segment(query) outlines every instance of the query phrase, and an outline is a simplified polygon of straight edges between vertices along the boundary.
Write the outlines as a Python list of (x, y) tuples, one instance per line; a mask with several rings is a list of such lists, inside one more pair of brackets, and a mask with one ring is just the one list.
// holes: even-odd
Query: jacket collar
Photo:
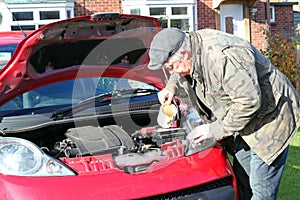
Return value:
[(190, 76), (194, 79), (198, 81), (200, 81), (200, 83), (203, 83), (203, 72), (201, 63), (202, 49), (202, 40), (199, 34), (197, 34), (197, 32), (192, 31), (190, 32), (189, 32), (192, 55), (192, 58), (193, 60), (190, 72)]

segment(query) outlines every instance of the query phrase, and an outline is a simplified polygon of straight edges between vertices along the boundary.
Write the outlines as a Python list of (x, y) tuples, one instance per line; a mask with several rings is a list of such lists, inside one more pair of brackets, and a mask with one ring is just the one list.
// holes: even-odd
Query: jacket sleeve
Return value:
[(174, 94), (175, 94), (178, 88), (179, 81), (180, 75), (177, 73), (172, 73), (165, 87), (166, 89)]
[(232, 135), (236, 132), (242, 130), (254, 117), (261, 105), (261, 93), (258, 81), (258, 78), (255, 65), (255, 61), (254, 56), (252, 51), (253, 50), (239, 46), (237, 47), (231, 47), (223, 51), (224, 55), (223, 66), (221, 66), (222, 73), (220, 79), (224, 94), (229, 97), (229, 105), (226, 113), (223, 119), (218, 119), (212, 123), (210, 130), (211, 132), (217, 140), (223, 139), (225, 137)]

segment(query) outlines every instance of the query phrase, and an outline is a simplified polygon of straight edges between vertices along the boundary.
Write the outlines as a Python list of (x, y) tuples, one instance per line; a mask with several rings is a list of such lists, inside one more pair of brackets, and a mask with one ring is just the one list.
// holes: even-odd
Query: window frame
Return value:
[[(172, 16), (176, 16), (179, 15), (177, 16), (187, 15), (188, 13), (188, 8), (187, 7), (183, 7), (179, 6), (181, 7), (177, 6), (173, 6), (172, 8), (171, 6), (171, 12)], [(185, 12), (187, 13), (184, 14), (173, 14), (173, 9), (178, 9), (179, 8), (185, 8)]]
[(271, 23), (275, 22), (275, 6), (270, 6), (270, 21)]
[(141, 9), (139, 8), (130, 8), (130, 14), (135, 14), (140, 15), (141, 13)]
[[(8, 31), (21, 30), (16, 27), (30, 27), (30, 29), (26, 28), (23, 30), (29, 30), (33, 31), (46, 24), (55, 22), (61, 20), (74, 17), (74, 8), (75, 4), (72, 2), (66, 2), (62, 3), (58, 2), (56, 3), (40, 3), (36, 4), (28, 3), (15, 4), (17, 3), (7, 5), (7, 11), (3, 12), (2, 22), (2, 26), (0, 27), (0, 31)], [(31, 12), (32, 17), (29, 16), (30, 20), (24, 20), (18, 16), (16, 21), (11, 13), (21, 13), (23, 12)], [(58, 18), (56, 19), (46, 19), (40, 18), (40, 12), (49, 12), (56, 12), (55, 17), (49, 17), (52, 18)]]
[[(191, 30), (190, 29), (190, 27), (193, 27), (193, 24), (191, 23), (193, 20), (191, 16), (193, 16), (191, 11), (189, 11), (190, 5), (186, 4), (187, 5), (183, 5), (179, 4), (181, 5), (152, 5), (148, 7), (149, 11), (149, 16), (157, 18), (161, 20), (167, 21), (167, 27), (173, 27), (172, 24), (172, 20), (186, 20), (188, 21), (188, 25), (187, 27), (183, 27), (185, 31)], [(150, 15), (150, 9), (153, 8), (162, 8), (160, 7), (165, 7), (166, 9), (166, 14), (164, 15)], [(177, 14), (173, 15), (172, 13), (172, 9), (175, 8), (186, 8), (186, 14), (182, 14), (182, 15)], [(180, 28), (182, 28), (181, 26)]]
[[(153, 17), (160, 16), (165, 16), (167, 12), (167, 7), (165, 6), (157, 6), (159, 7), (156, 6), (154, 7), (149, 7), (149, 15)], [(161, 14), (151, 15), (151, 9), (164, 9), (165, 14)]]
[[(40, 10), (39, 13), (39, 19), (42, 20), (59, 20), (60, 18), (60, 11), (58, 10)], [(44, 18), (42, 19), (43, 16), (41, 15), (48, 13), (49, 15), (50, 12), (54, 13), (55, 12), (58, 17), (56, 18)]]
[[(30, 21), (34, 20), (34, 12), (32, 11), (16, 11), (16, 12), (12, 12), (12, 21), (17, 22), (26, 21)], [(25, 14), (26, 13), (30, 14), (29, 13), (31, 14), (30, 19), (24, 19), (26, 18), (20, 19), (19, 20), (17, 15), (16, 17), (17, 12), (19, 14), (21, 13)]]

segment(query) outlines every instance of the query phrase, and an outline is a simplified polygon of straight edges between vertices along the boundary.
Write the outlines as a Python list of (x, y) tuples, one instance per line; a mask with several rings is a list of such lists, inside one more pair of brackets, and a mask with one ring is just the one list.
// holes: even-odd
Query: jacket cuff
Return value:
[(231, 136), (234, 134), (231, 132), (226, 132), (223, 127), (223, 122), (217, 120), (213, 122), (210, 125), (209, 130), (212, 135), (213, 135), (216, 140), (221, 140), (225, 138), (226, 137)]

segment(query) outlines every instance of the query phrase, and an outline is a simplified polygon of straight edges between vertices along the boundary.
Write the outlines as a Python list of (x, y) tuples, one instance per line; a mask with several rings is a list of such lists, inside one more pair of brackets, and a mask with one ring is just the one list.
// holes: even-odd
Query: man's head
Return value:
[(149, 53), (150, 61), (148, 65), (148, 68), (152, 70), (156, 70), (160, 68), (167, 61), (169, 57), (175, 54), (180, 48), (185, 39), (186, 35), (185, 33), (180, 30), (176, 28), (167, 28), (162, 30), (154, 36), (153, 40), (151, 44)]

